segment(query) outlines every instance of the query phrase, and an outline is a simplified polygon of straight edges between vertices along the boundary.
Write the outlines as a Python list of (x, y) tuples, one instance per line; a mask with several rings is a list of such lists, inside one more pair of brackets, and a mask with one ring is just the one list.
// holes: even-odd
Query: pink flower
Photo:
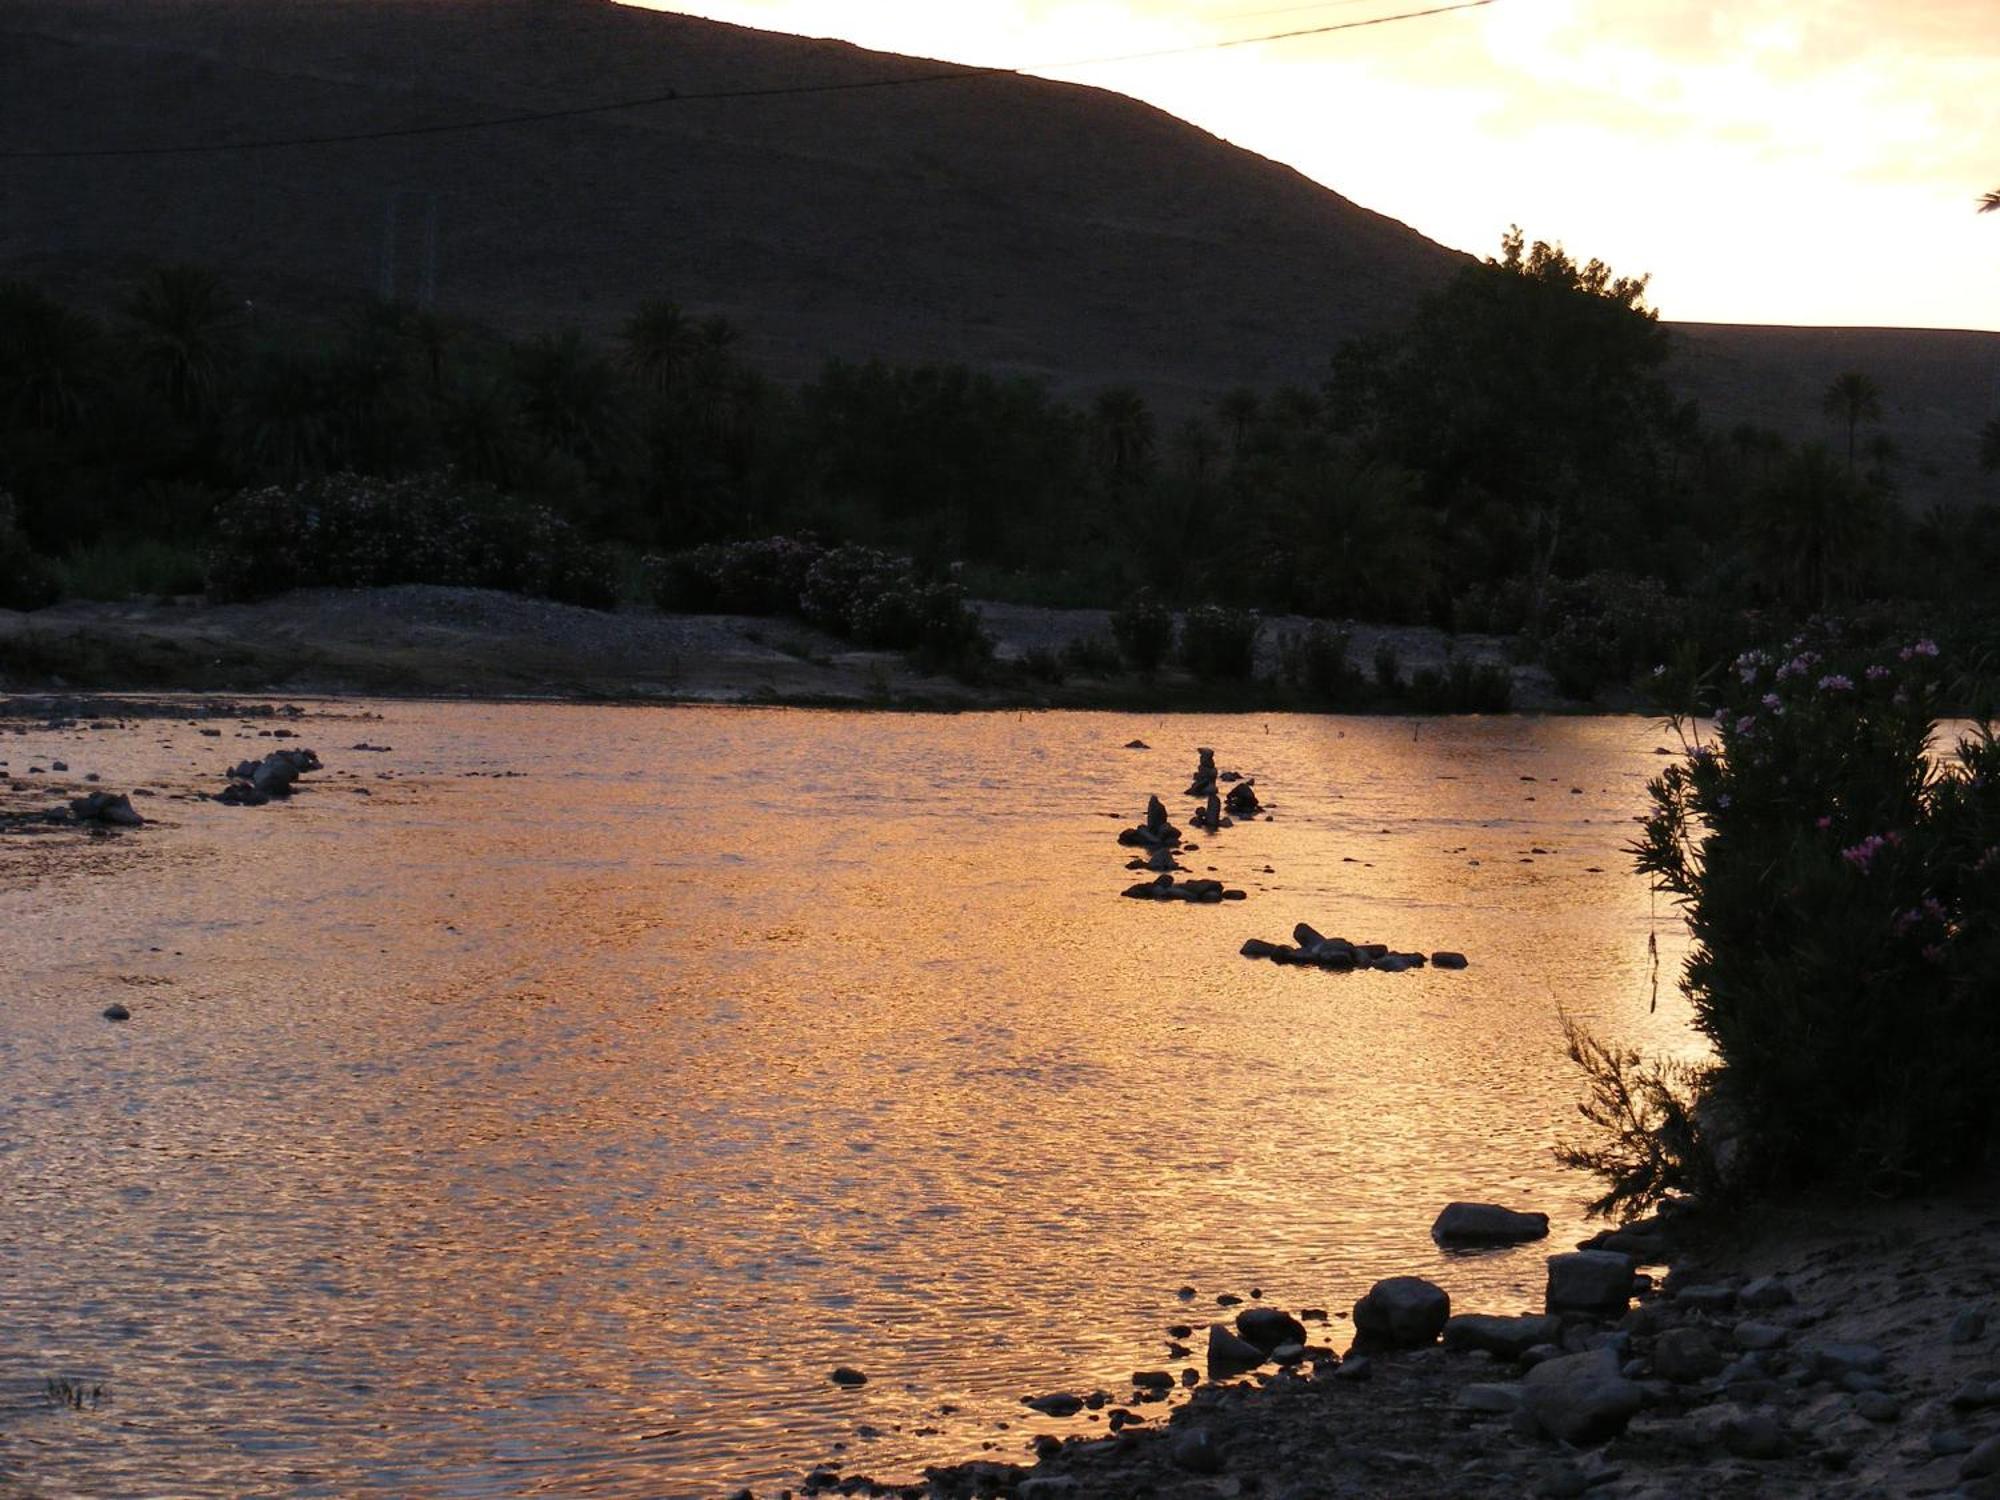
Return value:
[(1851, 691), (1854, 685), (1851, 679), (1842, 674), (1830, 674), (1819, 679), (1817, 686), (1821, 691)]
[(1868, 681), (1877, 681), (1885, 679), (1892, 675), (1891, 668), (1877, 664), (1868, 666), (1865, 675)]
[(1827, 830), (1831, 828), (1832, 819), (1830, 815), (1822, 815), (1816, 821), (1816, 827), (1821, 830)]
[(1776, 693), (1767, 693), (1762, 700), (1762, 704), (1767, 710), (1778, 711), (1782, 706), (1782, 701)]
[(1879, 835), (1869, 835), (1857, 844), (1841, 851), (1841, 858), (1851, 866), (1865, 874), (1869, 872), (1873, 861), (1890, 841)]

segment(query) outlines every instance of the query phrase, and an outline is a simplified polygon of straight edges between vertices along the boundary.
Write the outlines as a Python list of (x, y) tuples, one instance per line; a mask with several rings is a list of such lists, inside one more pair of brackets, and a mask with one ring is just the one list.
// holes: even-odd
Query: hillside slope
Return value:
[[(183, 259), (224, 267), (247, 296), (302, 303), (421, 288), (431, 258), (439, 305), (514, 331), (574, 324), (607, 334), (643, 299), (660, 295), (737, 322), (749, 356), (780, 375), (805, 375), (828, 356), (945, 359), (1045, 376), (1066, 392), (1126, 381), (1181, 404), (1235, 385), (1317, 380), (1341, 338), (1392, 324), (1466, 258), (1275, 163), (1126, 97), (1098, 89), (970, 70), (593, 0), (0, 0), (0, 150), (165, 145), (400, 129), (651, 95), (850, 85), (951, 74), (941, 80), (776, 97), (694, 100), (469, 132), (258, 151), (0, 163), (0, 272), (86, 286), (142, 262)], [(1919, 505), (1996, 491), (1974, 466), (1978, 426), (2000, 407), (2000, 334), (1683, 325), (1677, 376), (1719, 426), (1750, 420), (1799, 436), (1837, 436), (1819, 413), (1819, 392), (1843, 369), (1866, 369), (1883, 387), (1908, 499)]]
[[(961, 359), (1085, 382), (1119, 379), (1160, 387), (1309, 377), (1340, 336), (1392, 320), (1462, 257), (1275, 164), (1133, 100), (1091, 88), (969, 71), (945, 81), (789, 97), (679, 103), (484, 131), (262, 152), (0, 164), (0, 265), (174, 257), (226, 265), (250, 283), (366, 290), (380, 285), (391, 200), (398, 290), (418, 285), (427, 194), (436, 200), (440, 305), (505, 325), (611, 327), (642, 298), (661, 295), (738, 320), (753, 352), (782, 369), (808, 369), (828, 353)], [(0, 142), (12, 147), (90, 147), (320, 134), (421, 125), (651, 94), (839, 84), (949, 72), (939, 65), (591, 0), (3, 0), (0, 9)]]

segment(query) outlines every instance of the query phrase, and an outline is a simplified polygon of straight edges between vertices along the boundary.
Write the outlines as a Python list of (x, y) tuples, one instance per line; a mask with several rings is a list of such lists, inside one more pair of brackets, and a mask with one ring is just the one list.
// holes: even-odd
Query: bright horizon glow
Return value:
[(1052, 67), (1052, 63), (1166, 49), (1426, 8), (1440, 0), (1326, 0), (1319, 4), (1213, 0), (626, 0), (653, 8), (959, 63), (1010, 67), (1129, 94), (1297, 170), (1352, 200), (1458, 249), (1489, 256), (1509, 223), (1629, 274), (1651, 274), (1650, 302), (1676, 322), (2000, 329), (2000, 219), (1975, 213), (1979, 194), (2000, 186), (2000, 15), (1993, 0), (1791, 0), (1617, 0), (1500, 0), (1480, 9), (1309, 38), (1118, 63)]

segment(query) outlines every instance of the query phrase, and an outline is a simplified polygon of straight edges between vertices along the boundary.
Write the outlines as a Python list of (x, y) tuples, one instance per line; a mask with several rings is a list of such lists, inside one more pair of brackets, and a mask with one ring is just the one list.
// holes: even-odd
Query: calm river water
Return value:
[[(1170, 1368), (1164, 1326), (1212, 1317), (1218, 1292), (1343, 1310), (1381, 1274), (1433, 1276), (1464, 1310), (1515, 1312), (1539, 1301), (1544, 1255), (1582, 1235), (1585, 1186), (1550, 1160), (1578, 1090), (1559, 1049), (1558, 1006), (1618, 1039), (1686, 1051), (1677, 922), (1661, 907), (1661, 1003), (1648, 1013), (1651, 897), (1623, 854), (1662, 733), (1646, 720), (1215, 718), (1085, 714), (892, 716), (784, 711), (386, 704), (380, 721), (308, 719), (297, 727), (328, 763), (310, 794), (265, 810), (142, 799), (157, 825), (76, 858), (41, 839), (0, 850), (0, 1496), (711, 1496), (792, 1482), (821, 1459), (888, 1478), (973, 1455), (1017, 1459), (1034, 1432), (1101, 1429), (1026, 1414), (1023, 1393), (1128, 1389), (1133, 1369)], [(1221, 908), (1129, 902), (1117, 834), (1157, 790), (1179, 816), (1198, 744), (1252, 776), (1276, 818), (1223, 831), (1187, 861), (1250, 892)], [(0, 739), (15, 777), (59, 755), (113, 787), (218, 785), (221, 765), (272, 745), (230, 722), (219, 740), (173, 722)], [(1245, 936), (1285, 940), (1298, 920), (1353, 939), (1468, 953), (1469, 971), (1335, 975), (1240, 959)], [(1426, 1233), (1444, 1201), (1468, 1196), (1550, 1211), (1550, 1245), (1447, 1258)], [(44, 1398), (50, 1376), (104, 1384), (108, 1399), (80, 1412)], [(871, 1374), (859, 1391), (828, 1383), (842, 1363)]]

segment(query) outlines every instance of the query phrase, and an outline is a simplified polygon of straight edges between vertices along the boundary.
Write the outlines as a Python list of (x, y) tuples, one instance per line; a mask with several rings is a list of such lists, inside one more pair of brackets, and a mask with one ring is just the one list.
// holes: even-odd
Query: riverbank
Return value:
[[(532, 698), (963, 709), (1004, 707), (1254, 709), (1309, 708), (1276, 682), (1280, 638), (1308, 621), (1269, 619), (1259, 645), (1257, 684), (1204, 685), (1171, 670), (1148, 682), (1128, 673), (1041, 679), (1021, 666), (1083, 639), (1110, 643), (1109, 612), (980, 603), (982, 623), (996, 641), (998, 670), (977, 686), (913, 669), (901, 653), (865, 650), (795, 620), (588, 610), (484, 590), (407, 586), (372, 590), (304, 590), (252, 604), (213, 605), (197, 600), (65, 604), (30, 613), (0, 611), (0, 689), (27, 692), (79, 690)], [(1459, 658), (1504, 666), (1513, 680), (1513, 707), (1531, 711), (1571, 709), (1541, 668), (1512, 662), (1506, 641), (1413, 627), (1351, 626), (1349, 662), (1366, 672), (1386, 645), (1407, 675)]]
[[(822, 1469), (804, 1492), (890, 1493), (937, 1497), (1275, 1497), (1592, 1496), (1655, 1500), (1701, 1494), (1776, 1496), (2000, 1496), (2000, 1259), (1994, 1183), (1982, 1182), (1951, 1195), (1892, 1204), (1820, 1198), (1764, 1208), (1724, 1224), (1669, 1223), (1664, 1275), (1622, 1315), (1562, 1314), (1557, 1344), (1513, 1352), (1546, 1331), (1540, 1309), (1452, 1308), (1452, 1312), (1515, 1314), (1478, 1329), (1453, 1320), (1440, 1344), (1356, 1354), (1346, 1313), (1309, 1338), (1348, 1349), (1310, 1349), (1292, 1365), (1202, 1387), (1165, 1422), (1128, 1427), (1113, 1438), (1071, 1438), (1030, 1467), (987, 1462), (931, 1471), (921, 1485), (879, 1486)], [(1502, 1253), (1537, 1257), (1561, 1248), (1541, 1244)]]

